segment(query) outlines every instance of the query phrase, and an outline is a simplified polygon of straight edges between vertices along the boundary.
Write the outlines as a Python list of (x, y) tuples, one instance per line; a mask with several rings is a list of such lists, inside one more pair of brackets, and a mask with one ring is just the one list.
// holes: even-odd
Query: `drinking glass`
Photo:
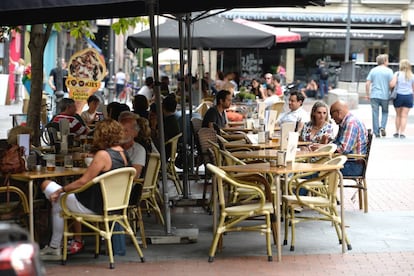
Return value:
[(44, 158), (46, 161), (46, 167), (47, 171), (55, 171), (56, 166), (55, 159), (55, 154), (48, 154), (44, 156)]
[(72, 168), (73, 166), (73, 156), (71, 155), (65, 155), (64, 158), (64, 167), (67, 168)]

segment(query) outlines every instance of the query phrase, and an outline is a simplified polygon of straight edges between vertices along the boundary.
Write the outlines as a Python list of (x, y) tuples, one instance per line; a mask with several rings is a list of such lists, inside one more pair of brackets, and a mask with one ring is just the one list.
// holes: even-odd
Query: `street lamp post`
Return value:
[(351, 8), (352, 4), (351, 1), (353, 0), (348, 0), (348, 5), (347, 22), (346, 38), (345, 53), (345, 62), (347, 62), (349, 61), (350, 49), (350, 38), (351, 20)]

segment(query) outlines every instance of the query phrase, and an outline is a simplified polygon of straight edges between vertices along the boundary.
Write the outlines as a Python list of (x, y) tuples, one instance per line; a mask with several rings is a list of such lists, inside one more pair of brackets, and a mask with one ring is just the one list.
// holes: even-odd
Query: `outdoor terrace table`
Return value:
[(28, 189), (29, 195), (29, 231), (31, 240), (34, 241), (34, 225), (33, 208), (34, 210), (33, 203), (34, 199), (33, 192), (33, 184), (34, 180), (52, 178), (70, 176), (82, 175), (86, 170), (86, 168), (82, 168), (74, 167), (72, 168), (56, 167), (54, 171), (47, 171), (45, 167), (42, 167), (41, 171), (27, 171), (21, 173), (11, 174), (11, 178), (22, 181), (26, 181), (29, 185)]
[(222, 128), (221, 130), (225, 131), (226, 132), (253, 132), (257, 131), (252, 128), (238, 127), (229, 127), (227, 128)]
[[(274, 200), (274, 204), (276, 211), (277, 244), (277, 253), (278, 261), (281, 261), (282, 256), (281, 239), (281, 229), (280, 220), (281, 222), (280, 203), (281, 192), (280, 185), (280, 176), (283, 175), (293, 173), (300, 173), (315, 172), (337, 170), (341, 169), (343, 165), (330, 165), (314, 163), (291, 163), (284, 167), (271, 167), (269, 163), (254, 163), (254, 164), (222, 166), (220, 168), (227, 172), (238, 173), (272, 173), (275, 177), (275, 190), (276, 192)], [(343, 201), (343, 191), (342, 174), (340, 180), (340, 191), (341, 213), (341, 221), (342, 233), (345, 232)], [(216, 187), (213, 188), (213, 210), (214, 214), (213, 225), (214, 230), (216, 226), (216, 220), (217, 196)], [(345, 241), (342, 244), (342, 252), (346, 253)]]
[[(229, 149), (234, 148), (250, 148), (255, 150), (264, 149), (279, 149), (280, 147), (280, 142), (274, 142), (270, 140), (264, 143), (251, 143), (253, 144), (247, 143), (241, 143), (237, 142), (237, 143), (234, 142), (224, 143), (224, 147)], [(298, 141), (298, 146), (305, 146), (311, 144), (311, 142)]]
[[(237, 151), (230, 153), (234, 156), (240, 159), (263, 159), (268, 160), (273, 159), (277, 159), (277, 151), (279, 150), (271, 149), (261, 149), (263, 150), (243, 151)], [(302, 150), (296, 152), (296, 158), (307, 159), (307, 158), (318, 157), (327, 157), (331, 155), (331, 153), (327, 152), (302, 151)]]
[(230, 126), (242, 126), (246, 123), (243, 121), (229, 121), (228, 124)]

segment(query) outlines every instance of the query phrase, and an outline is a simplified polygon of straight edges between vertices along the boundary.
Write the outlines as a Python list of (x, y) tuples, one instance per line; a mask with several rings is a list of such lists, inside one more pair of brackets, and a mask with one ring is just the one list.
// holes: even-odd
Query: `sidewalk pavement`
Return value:
[[(47, 275), (66, 275), (69, 270), (71, 274), (103, 275), (133, 275), (140, 274), (161, 275), (292, 275), (336, 275), (340, 274), (353, 275), (414, 275), (414, 201), (411, 197), (414, 193), (414, 177), (411, 173), (414, 163), (414, 115), (410, 114), (407, 128), (406, 139), (397, 139), (392, 137), (395, 113), (391, 105), (386, 138), (374, 138), (371, 153), (369, 167), (367, 173), (369, 197), (369, 212), (365, 214), (358, 209), (357, 203), (351, 200), (355, 190), (345, 189), (345, 224), (353, 249), (342, 255), (335, 231), (328, 223), (304, 222), (297, 225), (297, 237), (295, 251), (290, 253), (288, 245), (283, 247), (282, 262), (267, 262), (263, 237), (254, 233), (230, 233), (224, 237), (223, 252), (217, 253), (214, 263), (207, 263), (208, 252), (212, 237), (212, 218), (200, 207), (175, 207), (171, 209), (173, 231), (177, 228), (197, 228), (199, 232), (197, 242), (177, 244), (150, 244), (143, 251), (147, 262), (142, 264), (133, 248), (129, 243), (127, 256), (115, 256), (115, 270), (108, 269), (108, 256), (100, 256), (98, 260), (93, 258), (93, 244), (87, 244), (85, 252), (70, 257), (65, 267), (58, 262), (47, 262)], [(365, 104), (352, 112), (364, 121), (368, 128), (371, 128), (371, 113), (370, 106)], [(11, 126), (11, 119), (4, 112), (15, 112), (13, 108), (0, 108), (0, 130), (4, 132), (4, 127)], [(155, 216), (144, 218), (147, 232), (154, 229), (163, 230), (155, 221)], [(191, 184), (192, 191), (202, 190), (203, 180)], [(304, 106), (308, 111), (313, 102), (307, 102)]]

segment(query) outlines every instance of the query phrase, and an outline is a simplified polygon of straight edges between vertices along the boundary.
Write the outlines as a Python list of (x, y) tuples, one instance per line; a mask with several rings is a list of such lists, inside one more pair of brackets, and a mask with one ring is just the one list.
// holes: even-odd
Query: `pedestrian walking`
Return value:
[[(366, 93), (367, 97), (370, 101), (372, 111), (372, 115), (373, 131), (376, 137), (386, 136), (386, 128), (388, 117), (388, 112), (390, 89), (390, 84), (393, 77), (393, 72), (388, 66), (388, 54), (381, 54), (376, 57), (377, 66), (371, 69), (367, 77), (366, 84)], [(381, 121), (380, 123), (379, 112), (381, 107)]]
[(406, 137), (404, 133), (407, 125), (408, 114), (413, 105), (414, 78), (409, 60), (405, 59), (400, 61), (399, 67), (399, 71), (395, 73), (393, 78), (391, 82), (391, 86), (395, 89), (397, 94), (397, 98), (393, 100), (393, 104), (396, 112), (395, 125), (395, 132), (393, 136), (396, 138), (400, 138), (404, 139)]
[(324, 96), (328, 94), (329, 83), (328, 82), (329, 75), (329, 71), (327, 67), (326, 66), (325, 61), (320, 61), (319, 63), (319, 67), (317, 71), (317, 75), (319, 76), (319, 94), (320, 99), (324, 100)]

